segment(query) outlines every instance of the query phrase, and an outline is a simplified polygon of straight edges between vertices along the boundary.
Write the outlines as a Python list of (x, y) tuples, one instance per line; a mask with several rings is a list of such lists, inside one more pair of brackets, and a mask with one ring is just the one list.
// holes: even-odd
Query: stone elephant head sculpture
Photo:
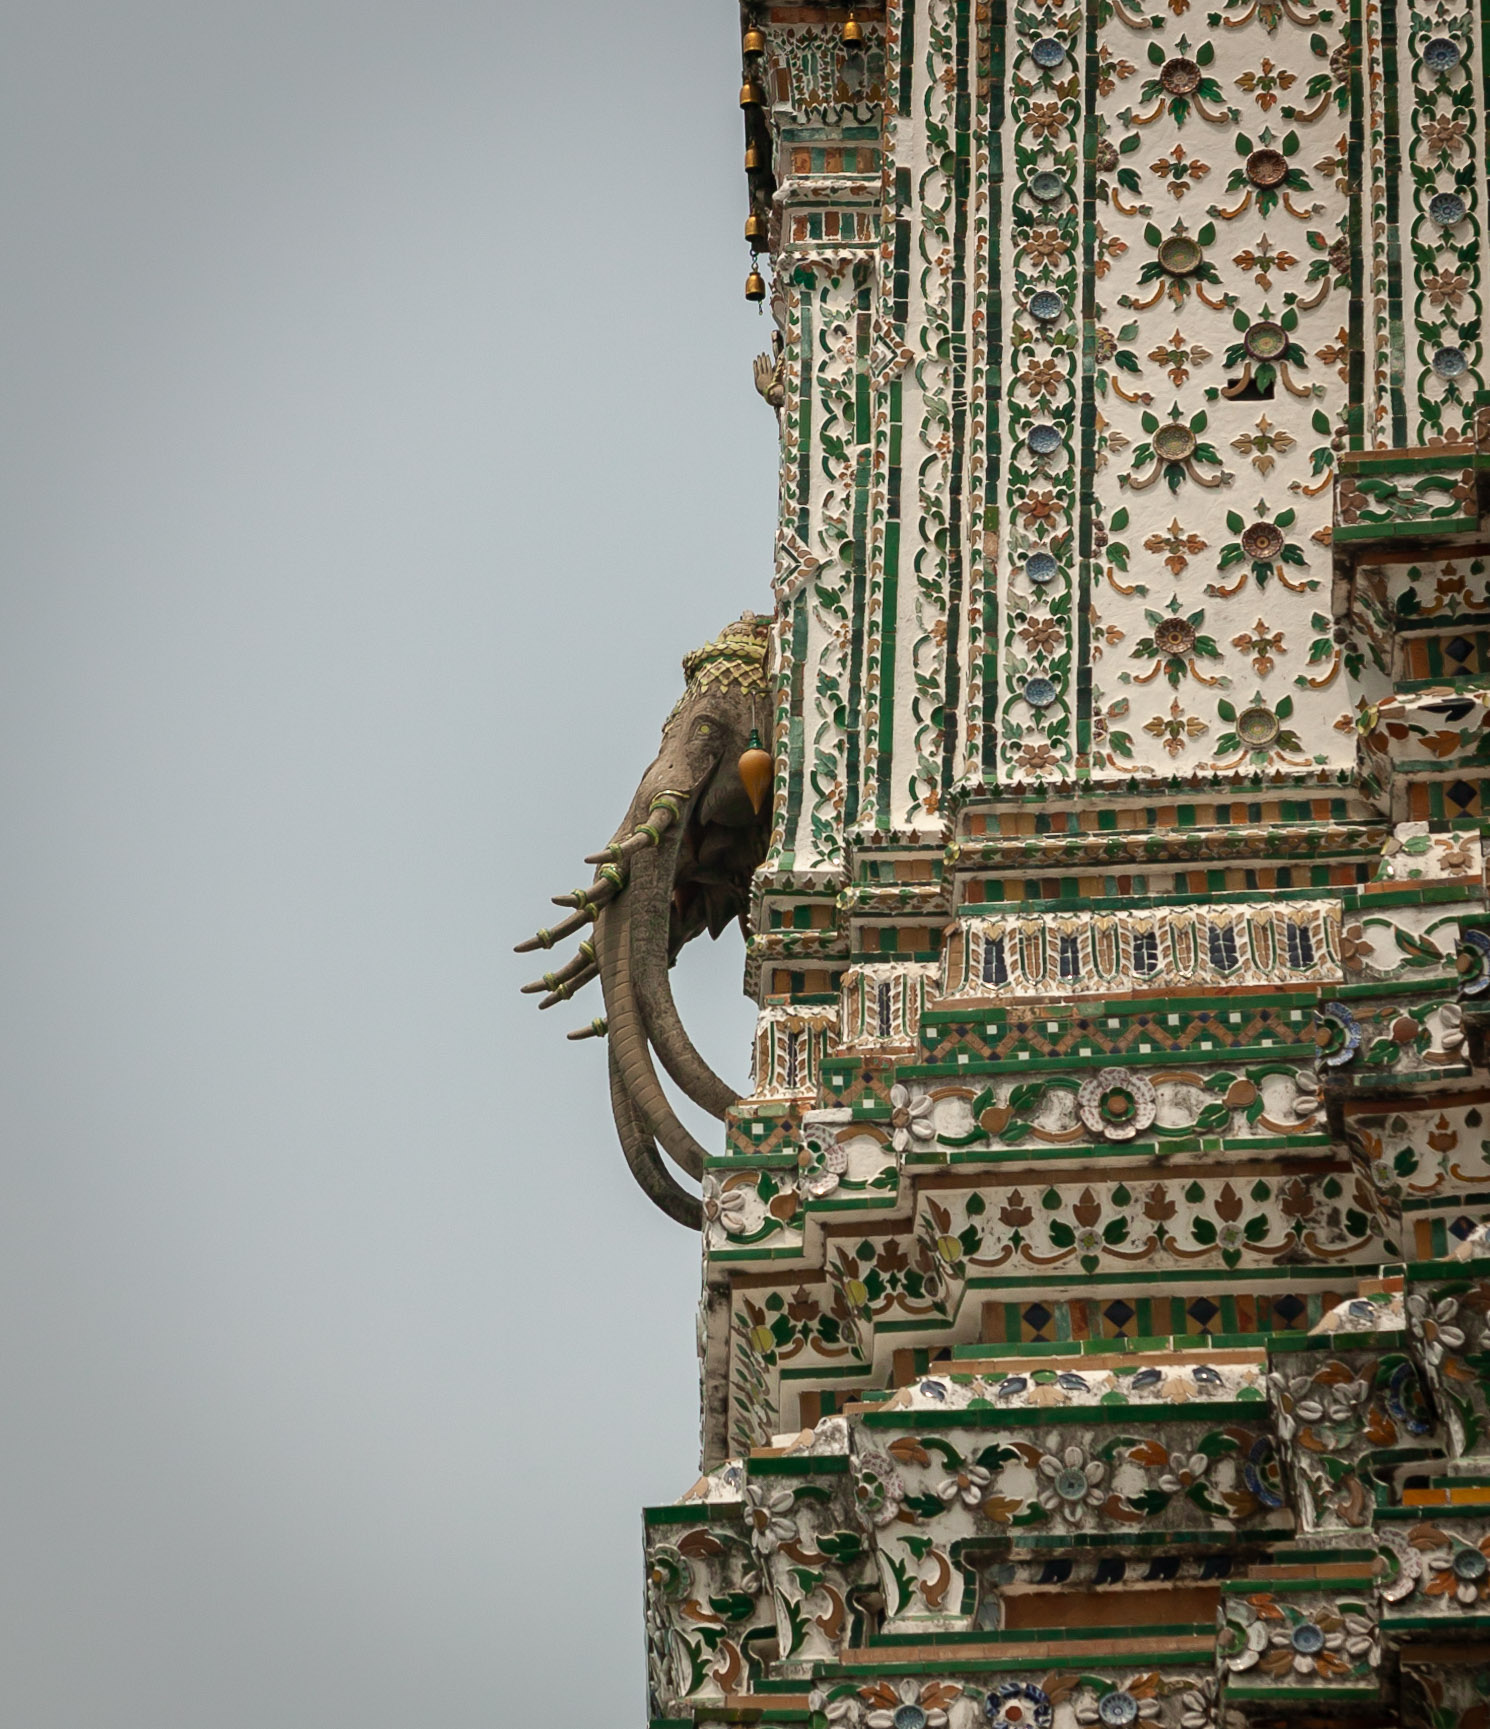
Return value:
[(669, 970), (684, 944), (705, 930), (714, 938), (736, 918), (745, 928), (751, 879), (766, 853), (770, 830), (771, 757), (759, 740), (770, 735), (769, 622), (747, 612), (714, 640), (684, 657), (685, 691), (664, 723), (661, 744), (609, 846), (586, 859), (600, 868), (589, 887), (553, 899), (573, 911), (559, 925), (517, 945), (519, 953), (552, 946), (594, 922), (594, 931), (565, 966), (522, 988), (544, 994), (540, 1009), (566, 1000), (598, 976), (606, 1014), (569, 1038), (608, 1037), (612, 1111), (627, 1164), (645, 1192), (664, 1212), (694, 1229), (701, 1225), (701, 1203), (666, 1170), (658, 1145), (687, 1176), (702, 1178), (704, 1149), (679, 1120), (661, 1086), (654, 1057), (685, 1095), (720, 1119), (739, 1096), (701, 1057), (683, 1026), (670, 991)]

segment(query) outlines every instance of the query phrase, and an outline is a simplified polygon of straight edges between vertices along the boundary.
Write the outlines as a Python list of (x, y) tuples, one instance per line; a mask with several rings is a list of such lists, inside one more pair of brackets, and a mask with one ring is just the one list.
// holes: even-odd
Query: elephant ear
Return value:
[(605, 1014), (569, 1035), (570, 1039), (609, 1038), (613, 1116), (628, 1165), (651, 1200), (671, 1216), (698, 1228), (698, 1201), (669, 1176), (658, 1158), (657, 1143), (688, 1176), (701, 1177), (705, 1151), (676, 1116), (658, 1080), (653, 1054), (687, 1096), (720, 1119), (739, 1096), (698, 1054), (676, 1011), (667, 974), (682, 946), (705, 929), (715, 938), (734, 920), (747, 924), (751, 878), (767, 852), (770, 814), (764, 795), (773, 767), (758, 732), (769, 711), (769, 622), (749, 613), (684, 659), (685, 691), (664, 724), (662, 745), (612, 843), (586, 861), (600, 866), (591, 885), (553, 899), (572, 911), (560, 924), (517, 945), (519, 953), (552, 946), (593, 923), (596, 929), (565, 965), (522, 988), (529, 993), (545, 992), (540, 1009), (568, 999), (598, 976), (605, 999)]

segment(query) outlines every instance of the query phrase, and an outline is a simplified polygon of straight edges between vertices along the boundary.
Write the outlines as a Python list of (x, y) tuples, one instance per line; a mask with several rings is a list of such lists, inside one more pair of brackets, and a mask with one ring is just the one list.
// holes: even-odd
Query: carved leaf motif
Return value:
[(1093, 1226), (1101, 1217), (1102, 1208), (1091, 1188), (1087, 1187), (1082, 1192), (1073, 1207), (1073, 1215), (1078, 1223), (1083, 1226)]

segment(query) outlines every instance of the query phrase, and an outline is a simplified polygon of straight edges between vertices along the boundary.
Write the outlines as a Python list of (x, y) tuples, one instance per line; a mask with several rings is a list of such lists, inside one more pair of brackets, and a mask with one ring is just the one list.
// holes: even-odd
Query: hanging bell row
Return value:
[(768, 236), (768, 219), (758, 212), (752, 212), (746, 219), (744, 227), (744, 238), (751, 244), (753, 249), (764, 247)]
[(764, 97), (758, 85), (752, 79), (747, 79), (742, 85), (740, 92), (739, 104), (742, 109), (761, 106), (764, 102)]
[(752, 23), (745, 32), (742, 41), (742, 49), (745, 54), (752, 55), (764, 52), (766, 47), (766, 37), (758, 24)]
[(759, 304), (763, 302), (766, 296), (766, 282), (757, 267), (756, 260), (752, 256), (752, 265), (745, 284), (745, 298), (750, 302)]

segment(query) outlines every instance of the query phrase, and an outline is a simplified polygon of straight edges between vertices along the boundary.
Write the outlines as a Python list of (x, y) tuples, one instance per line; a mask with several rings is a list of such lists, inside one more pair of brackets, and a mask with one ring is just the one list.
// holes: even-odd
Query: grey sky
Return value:
[[(607, 1124), (600, 1050), (561, 1037), (599, 1004), (537, 1017), (511, 950), (617, 821), (680, 685), (678, 657), (746, 606), (767, 609), (776, 452), (748, 367), (768, 328), (744, 305), (737, 22), (732, 0), (514, 5), (506, 0), (11, 0), (0, 67), (4, 437), (0, 659), (0, 1720), (19, 1729), (448, 1729), (640, 1722), (639, 1505), (679, 1493), (694, 1471), (696, 1244), (632, 1189)], [(742, 1080), (750, 1025), (734, 938), (689, 955), (680, 992), (718, 1066)]]

